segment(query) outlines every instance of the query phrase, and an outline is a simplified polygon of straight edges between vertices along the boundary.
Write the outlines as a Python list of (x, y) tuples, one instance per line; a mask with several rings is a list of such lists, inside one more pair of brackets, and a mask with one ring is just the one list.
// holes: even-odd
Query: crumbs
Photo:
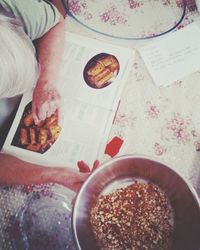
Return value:
[(124, 188), (118, 189), (107, 195), (101, 195), (93, 207), (91, 211), (90, 221), (93, 233), (100, 250), (129, 250), (157, 249), (168, 250), (172, 248), (173, 225), (173, 213), (167, 196), (159, 187), (151, 183), (135, 183)]

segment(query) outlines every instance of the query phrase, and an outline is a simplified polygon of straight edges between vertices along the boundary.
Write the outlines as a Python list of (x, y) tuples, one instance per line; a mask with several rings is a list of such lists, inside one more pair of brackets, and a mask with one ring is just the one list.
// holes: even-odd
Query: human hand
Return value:
[(60, 95), (54, 86), (48, 84), (44, 85), (38, 83), (34, 90), (33, 94), (32, 107), (33, 119), (34, 117), (35, 124), (37, 124), (41, 121), (45, 120), (48, 117), (55, 113), (56, 109), (58, 112), (59, 122), (60, 122), (62, 118), (62, 114), (61, 107), (62, 109), (61, 97)]
[(90, 167), (83, 161), (79, 161), (78, 160), (77, 165), (79, 169), (79, 172), (76, 171), (72, 169), (62, 169), (64, 170), (62, 174), (58, 176), (57, 183), (58, 181), (60, 185), (61, 184), (75, 191), (76, 192), (78, 192), (84, 182), (89, 176), (99, 165), (99, 161), (97, 159), (93, 164), (92, 170), (90, 170)]
[(89, 173), (82, 173), (77, 171), (73, 169), (67, 168), (62, 168), (57, 174), (53, 176), (53, 182), (55, 182), (57, 183), (65, 186), (76, 192), (78, 192), (84, 182), (88, 177), (91, 174)]
[(83, 161), (78, 161), (77, 164), (78, 167), (80, 172), (83, 173), (90, 173), (94, 171), (99, 165), (100, 164), (98, 160), (95, 160), (93, 164), (92, 170), (90, 170), (90, 167)]

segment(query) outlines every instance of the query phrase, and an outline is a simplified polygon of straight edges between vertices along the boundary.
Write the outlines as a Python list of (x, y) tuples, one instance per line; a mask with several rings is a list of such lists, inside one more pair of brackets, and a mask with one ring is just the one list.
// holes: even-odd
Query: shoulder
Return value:
[(60, 16), (60, 14), (54, 5), (53, 6), (50, 2), (43, 0), (0, 0), (0, 5), (8, 12), (12, 15), (19, 19), (22, 23), (24, 27), (24, 29), (28, 36), (33, 40), (37, 39), (41, 37), (59, 22)]

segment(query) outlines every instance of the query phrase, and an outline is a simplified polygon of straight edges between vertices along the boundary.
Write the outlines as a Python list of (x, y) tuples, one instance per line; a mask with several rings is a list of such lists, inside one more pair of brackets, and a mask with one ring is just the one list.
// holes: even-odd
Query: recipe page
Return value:
[(66, 33), (66, 44), (60, 74), (57, 84), (63, 99), (63, 121), (60, 125), (57, 112), (38, 125), (34, 123), (31, 110), (32, 102), (32, 91), (25, 93), (20, 104), (16, 117), (3, 147), (3, 151), (7, 153), (12, 154), (27, 161), (50, 166), (66, 166), (76, 168), (78, 160), (84, 160), (90, 167), (96, 159), (102, 159), (108, 137), (119, 103), (121, 93), (131, 70), (134, 59), (134, 51), (121, 47), (111, 45), (70, 33)]
[(153, 80), (157, 86), (164, 86), (168, 85), (189, 75), (199, 70), (200, 70), (200, 28), (199, 23), (195, 22), (181, 29), (156, 39), (143, 47), (140, 48), (139, 51)]

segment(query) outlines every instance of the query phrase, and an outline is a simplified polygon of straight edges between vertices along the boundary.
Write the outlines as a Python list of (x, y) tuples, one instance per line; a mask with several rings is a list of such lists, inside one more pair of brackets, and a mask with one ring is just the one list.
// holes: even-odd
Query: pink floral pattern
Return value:
[(84, 16), (84, 20), (87, 20), (85, 21), (92, 19), (93, 15), (88, 11), (87, 2), (85, 1), (76, 0), (74, 1), (69, 1), (69, 8), (72, 13), (76, 16), (78, 15), (82, 15)]
[(195, 130), (194, 130), (192, 126), (192, 122), (191, 118), (187, 118), (182, 117), (180, 113), (174, 113), (171, 118), (167, 120), (166, 125), (166, 127), (162, 130), (165, 132), (164, 137), (169, 140), (170, 139), (174, 140), (174, 139), (179, 143), (187, 143), (187, 142), (192, 140), (194, 133)]
[(117, 6), (112, 6), (110, 9), (100, 14), (100, 20), (104, 22), (109, 22), (110, 25), (116, 25), (120, 23), (124, 23), (123, 24), (127, 22), (127, 19), (122, 15), (120, 13), (116, 7)]
[(148, 117), (151, 118), (158, 118), (160, 114), (160, 112), (159, 108), (155, 105), (154, 106), (151, 102), (147, 102), (147, 111), (146, 112)]
[(136, 120), (135, 113), (131, 111), (128, 113), (124, 114), (119, 112), (116, 116), (115, 121), (114, 119), (114, 123), (113, 130), (115, 127), (117, 128), (116, 135), (119, 137), (123, 138), (127, 132), (127, 130), (131, 130), (134, 129), (136, 122)]
[(129, 8), (134, 9), (139, 8), (143, 3), (138, 1), (130, 0), (128, 0), (128, 2)]
[(71, 1), (73, 2), (69, 2), (69, 7), (72, 12), (76, 15), (80, 14), (82, 10), (81, 6), (80, 1)]
[(160, 156), (161, 156), (166, 153), (167, 149), (159, 144), (159, 143), (156, 142), (154, 145), (155, 155)]

